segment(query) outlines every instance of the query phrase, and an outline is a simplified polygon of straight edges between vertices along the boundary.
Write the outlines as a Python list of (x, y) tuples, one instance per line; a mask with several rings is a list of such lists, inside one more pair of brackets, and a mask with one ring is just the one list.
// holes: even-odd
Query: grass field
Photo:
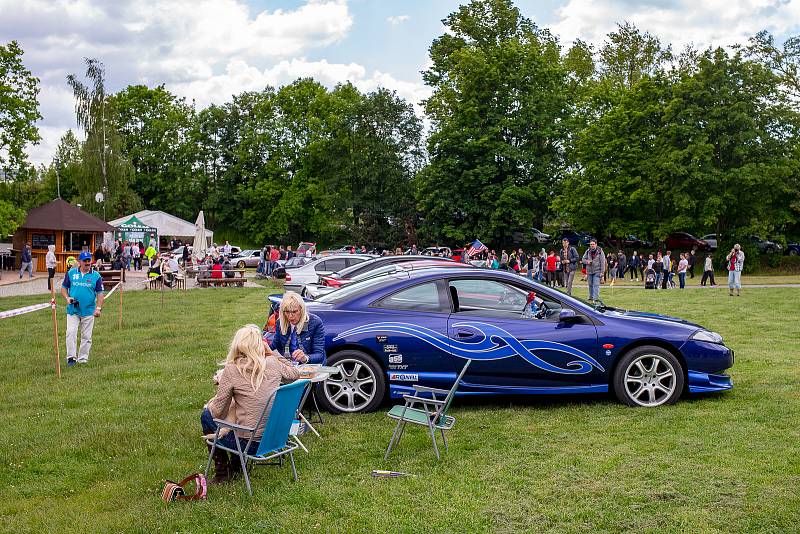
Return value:
[[(49, 311), (0, 321), (1, 403), (8, 411), (0, 438), (0, 529), (4, 532), (257, 532), (266, 531), (379, 532), (797, 532), (800, 519), (800, 328), (798, 324), (800, 288), (747, 289), (740, 298), (728, 298), (725, 289), (660, 292), (602, 288), (606, 304), (679, 315), (719, 331), (736, 351), (733, 392), (683, 400), (674, 406), (650, 410), (625, 408), (607, 396), (456, 400), (453, 411), (459, 422), (449, 435), (450, 451), (437, 463), (425, 432), (411, 427), (388, 462), (382, 458), (393, 427), (384, 414), (326, 417), (321, 438), (307, 437), (310, 454), (298, 454), (299, 483), (292, 482), (289, 468), (257, 467), (254, 477), (254, 497), (248, 497), (243, 482), (211, 488), (207, 502), (163, 504), (158, 496), (164, 480), (203, 470), (206, 458), (198, 421), (201, 406), (214, 394), (210, 380), (234, 330), (243, 323), (264, 321), (266, 289), (218, 289), (168, 293), (162, 309), (157, 295), (148, 292), (126, 293), (124, 330), (117, 330), (115, 297), (96, 326), (90, 365), (66, 369), (60, 382), (54, 378)], [(406, 479), (371, 479), (371, 469), (394, 469), (417, 475)], [(0, 299), (0, 311), (43, 301), (34, 297)]]

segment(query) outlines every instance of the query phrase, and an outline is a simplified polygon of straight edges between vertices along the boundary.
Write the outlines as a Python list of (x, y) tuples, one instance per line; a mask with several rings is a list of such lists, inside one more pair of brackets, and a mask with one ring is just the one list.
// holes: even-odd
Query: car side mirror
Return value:
[(571, 322), (575, 321), (578, 317), (574, 310), (570, 309), (562, 309), (559, 314), (559, 322)]

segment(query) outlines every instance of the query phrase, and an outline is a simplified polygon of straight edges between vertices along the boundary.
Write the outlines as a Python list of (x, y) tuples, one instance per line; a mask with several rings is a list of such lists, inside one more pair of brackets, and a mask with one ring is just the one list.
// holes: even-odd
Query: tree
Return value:
[(109, 103), (115, 112), (118, 129), (122, 137), (125, 154), (131, 161), (134, 171), (131, 187), (150, 209), (164, 210), (184, 218), (193, 218), (198, 211), (196, 194), (193, 189), (194, 165), (194, 150), (187, 145), (191, 142), (189, 132), (194, 112), (193, 108), (161, 86), (151, 89), (141, 84), (127, 87), (109, 98)]
[(19, 172), (28, 158), (24, 148), (29, 144), (37, 144), (40, 139), (36, 122), (41, 119), (38, 102), (39, 82), (24, 65), (22, 61), (23, 52), (16, 41), (11, 41), (7, 46), (0, 45), (0, 169), (5, 177), (11, 175), (13, 170)]
[(6, 236), (12, 235), (24, 221), (25, 217), (25, 211), (17, 207), (10, 202), (4, 200), (0, 200), (0, 238), (5, 240)]
[(600, 63), (600, 71), (603, 79), (609, 80), (614, 86), (630, 88), (646, 75), (653, 75), (662, 70), (666, 62), (672, 59), (671, 47), (662, 48), (660, 40), (647, 32), (642, 32), (633, 24), (626, 22), (618, 26), (618, 30), (609, 34), (599, 53)]
[(62, 198), (70, 202), (78, 198), (78, 185), (82, 173), (81, 164), (81, 158), (83, 149), (82, 144), (75, 136), (72, 130), (68, 130), (61, 138), (57, 147), (55, 155), (50, 165), (42, 170), (42, 189), (39, 194), (37, 204), (41, 205), (55, 198)]
[(662, 74), (651, 79), (647, 74), (628, 89), (621, 90), (614, 105), (576, 131), (572, 146), (575, 165), (560, 186), (559, 193), (553, 201), (553, 210), (563, 218), (590, 230), (600, 237), (633, 234), (641, 236), (660, 235), (665, 233), (661, 225), (675, 214), (669, 187), (665, 185), (658, 163), (661, 155), (660, 137), (663, 126), (662, 117), (667, 102), (671, 95), (671, 82)]
[(515, 229), (541, 224), (548, 210), (550, 195), (564, 168), (565, 118), (568, 114), (567, 73), (561, 62), (559, 45), (553, 37), (522, 16), (510, 0), (474, 0), (443, 20), (449, 31), (436, 39), (430, 49), (431, 67), (422, 74), (434, 92), (424, 105), (433, 126), (428, 143), (430, 163), (417, 177), (419, 208), (424, 215), (423, 230), (431, 239), (449, 238), (461, 243), (473, 239), (508, 241)]
[(675, 228), (713, 229), (719, 234), (740, 231), (771, 232), (794, 218), (788, 199), (796, 199), (798, 162), (794, 150), (796, 143), (794, 130), (789, 125), (797, 123), (797, 117), (782, 103), (780, 80), (760, 63), (746, 60), (740, 51), (730, 56), (724, 49), (706, 50), (701, 56), (695, 72), (681, 76), (664, 111), (663, 151), (661, 163), (666, 183), (670, 184), (675, 209), (671, 224)]
[[(130, 161), (125, 157), (122, 141), (117, 131), (114, 112), (105, 89), (105, 72), (103, 64), (97, 60), (86, 58), (86, 76), (91, 83), (91, 87), (87, 86), (74, 75), (68, 75), (67, 80), (74, 93), (77, 124), (86, 132), (86, 140), (83, 145), (82, 164), (82, 171), (78, 185), (80, 199), (89, 210), (111, 218), (138, 209), (141, 204), (139, 199), (129, 186), (133, 171)], [(97, 192), (102, 192), (105, 198), (103, 203), (96, 203), (94, 199)]]

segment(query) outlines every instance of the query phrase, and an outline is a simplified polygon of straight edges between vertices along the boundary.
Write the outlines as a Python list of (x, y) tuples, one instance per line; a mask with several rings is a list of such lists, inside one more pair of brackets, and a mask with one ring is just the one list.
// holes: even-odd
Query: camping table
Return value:
[[(314, 383), (326, 381), (331, 375), (339, 374), (340, 369), (336, 367), (329, 367), (316, 364), (304, 364), (297, 367), (301, 374), (301, 378), (308, 379), (310, 382), (305, 390), (298, 406), (297, 414), (297, 418), (303, 421), (311, 431), (319, 437), (321, 437), (319, 433), (302, 413), (302, 410), (307, 399), (311, 392)], [(303, 445), (297, 440), (303, 449), (307, 451)], [(294, 436), (296, 440), (298, 436)]]

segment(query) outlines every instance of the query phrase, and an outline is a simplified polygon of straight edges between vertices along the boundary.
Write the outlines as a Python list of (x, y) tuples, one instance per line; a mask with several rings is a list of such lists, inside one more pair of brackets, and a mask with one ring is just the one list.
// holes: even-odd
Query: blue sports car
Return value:
[(594, 393), (613, 391), (620, 401), (631, 406), (652, 407), (676, 402), (683, 393), (717, 392), (732, 389), (732, 380), (724, 371), (733, 365), (734, 352), (723, 344), (721, 335), (680, 319), (589, 304), (508, 272), (443, 267), (398, 273), (354, 283), (308, 303), (308, 309), (322, 318), (325, 324), (328, 365), (339, 366), (343, 373), (319, 385), (318, 398), (332, 412), (374, 411), (389, 392), (394, 399), (413, 392), (412, 384), (448, 389), (467, 360), (473, 360), (457, 393), (464, 395)]

